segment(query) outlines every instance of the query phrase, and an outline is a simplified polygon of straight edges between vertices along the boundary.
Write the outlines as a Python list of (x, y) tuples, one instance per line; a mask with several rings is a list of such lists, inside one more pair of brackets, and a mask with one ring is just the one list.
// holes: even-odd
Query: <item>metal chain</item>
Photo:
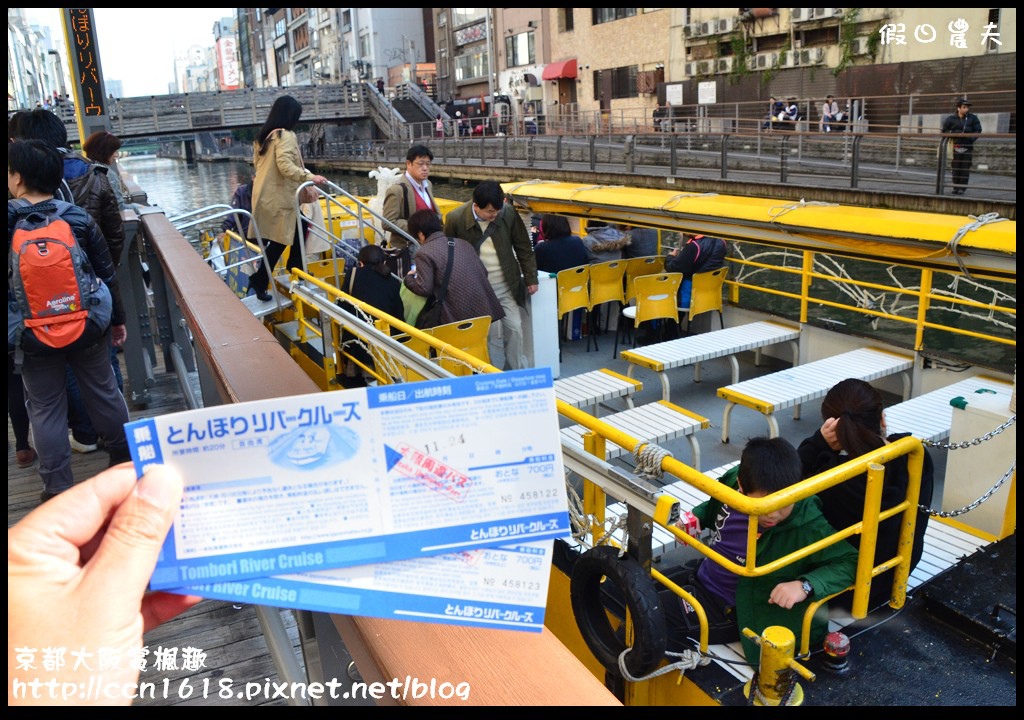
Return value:
[(1014, 415), (1001, 425), (986, 434), (972, 440), (955, 443), (945, 443), (923, 440), (921, 444), (931, 447), (948, 450), (965, 449), (978, 445), (998, 435), (1015, 423), (1016, 416)]
[(794, 670), (790, 669), (786, 670), (787, 680), (787, 688), (780, 700), (780, 706), (787, 706), (797, 685), (796, 680), (796, 674)]
[[(965, 514), (977, 508), (991, 497), (1009, 478), (1015, 470), (1015, 460), (1004, 475), (987, 491), (971, 504), (957, 510), (949, 511), (939, 511), (924, 505), (919, 505), (920, 510), (932, 516), (943, 518), (951, 518)], [(1015, 423), (1016, 417), (1015, 414), (1005, 422), (987, 433), (975, 439), (958, 443), (943, 443), (924, 440), (922, 444), (931, 447), (948, 450), (967, 449), (978, 445), (997, 436)]]
[(965, 514), (978, 507), (986, 501), (1008, 480), (1015, 470), (1016, 465), (1015, 460), (1000, 480), (985, 493), (975, 501), (969, 505), (957, 510), (951, 511), (938, 511), (924, 505), (919, 505), (920, 510), (927, 513), (931, 516), (946, 518), (956, 517)]

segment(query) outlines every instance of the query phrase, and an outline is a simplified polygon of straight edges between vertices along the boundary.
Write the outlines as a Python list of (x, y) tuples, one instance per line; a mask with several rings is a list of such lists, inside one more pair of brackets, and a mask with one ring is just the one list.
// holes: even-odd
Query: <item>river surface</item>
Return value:
[[(125, 180), (132, 180), (148, 194), (148, 204), (163, 208), (169, 217), (214, 204), (229, 204), (235, 189), (251, 177), (252, 166), (245, 162), (188, 163), (179, 160), (149, 156), (121, 158), (118, 163)], [(327, 174), (327, 178), (353, 195), (362, 196), (374, 196), (377, 191), (376, 180), (356, 175), (340, 174), (335, 175)], [(438, 195), (448, 199), (465, 201), (471, 198), (472, 187), (446, 183), (435, 189)]]

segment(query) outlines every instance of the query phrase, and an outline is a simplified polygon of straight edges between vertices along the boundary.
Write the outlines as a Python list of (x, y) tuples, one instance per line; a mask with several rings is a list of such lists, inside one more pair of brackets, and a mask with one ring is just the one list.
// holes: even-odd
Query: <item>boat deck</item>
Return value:
[[(152, 670), (143, 673), (142, 681), (161, 683), (166, 677), (173, 684), (187, 678), (193, 683), (207, 676), (215, 686), (218, 678), (231, 678), (236, 685), (278, 680), (254, 607), (206, 600), (192, 610), (149, 633), (145, 639), (151, 649), (160, 646), (196, 647), (206, 651), (206, 667), (200, 672), (177, 670), (159, 672)], [(747, 438), (767, 434), (763, 417), (758, 413), (741, 413), (733, 420), (730, 443), (721, 443), (719, 421), (726, 401), (717, 396), (717, 389), (733, 381), (733, 369), (728, 359), (723, 358), (702, 363), (701, 383), (694, 382), (692, 368), (682, 367), (667, 372), (673, 391), (673, 402), (691, 412), (711, 419), (710, 426), (693, 433), (701, 440), (702, 464), (705, 468), (719, 468), (738, 461)], [(586, 351), (586, 340), (564, 342), (562, 353), (561, 379), (605, 367), (624, 376), (628, 371), (628, 360), (611, 358), (611, 349)], [(9, 527), (38, 503), (40, 484), (35, 468), (18, 470), (14, 458), (14, 444), (9, 425)], [(158, 367), (150, 407), (132, 410), (132, 419), (185, 409), (174, 373), (168, 374)], [(797, 443), (818, 428), (820, 399), (804, 403), (803, 419), (795, 419), (787, 413), (778, 414), (779, 434)], [(602, 401), (600, 411), (602, 417), (627, 409), (630, 401), (637, 407), (661, 400), (662, 390), (658, 383), (649, 382), (633, 393)], [(763, 355), (755, 366), (753, 350), (737, 355), (744, 379), (758, 377), (790, 367), (790, 362)], [(157, 697), (137, 700), (136, 705), (162, 705), (237, 704), (241, 701), (199, 697), (179, 698), (172, 690), (170, 698)], [(82, 481), (106, 467), (107, 454), (99, 452), (87, 455), (73, 454), (76, 478)], [(922, 564), (929, 576), (943, 572), (970, 550), (931, 553)], [(300, 666), (303, 661), (295, 614), (279, 610)], [(345, 679), (350, 658), (341, 646), (330, 667), (324, 667), (323, 677)], [(662, 442), (662, 447), (687, 462), (692, 450), (688, 437), (682, 436)], [(946, 451), (931, 449), (936, 468), (936, 498), (940, 498), (946, 463)], [(726, 674), (737, 683), (749, 677), (749, 669), (741, 667)], [(612, 461), (627, 469), (633, 464), (628, 453)], [(285, 704), (283, 700), (256, 699), (246, 704)], [(921, 571), (911, 578), (912, 587), (924, 580)], [(886, 400), (891, 404), (901, 399), (889, 393)], [(938, 537), (938, 545), (953, 545)]]

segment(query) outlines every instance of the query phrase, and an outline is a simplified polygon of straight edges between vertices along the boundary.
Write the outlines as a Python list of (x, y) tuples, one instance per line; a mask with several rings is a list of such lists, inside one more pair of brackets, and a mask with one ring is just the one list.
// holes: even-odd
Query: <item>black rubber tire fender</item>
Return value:
[(570, 584), (570, 599), (576, 621), (585, 642), (598, 661), (611, 673), (620, 675), (618, 658), (626, 648), (623, 633), (616, 633), (609, 620), (602, 600), (601, 585), (602, 577), (614, 583), (624, 598), (634, 629), (634, 645), (625, 658), (625, 668), (632, 677), (641, 677), (656, 669), (665, 656), (667, 645), (667, 624), (656, 586), (648, 571), (628, 555), (619, 556), (619, 549), (611, 546), (598, 546), (589, 550), (579, 557), (573, 567)]

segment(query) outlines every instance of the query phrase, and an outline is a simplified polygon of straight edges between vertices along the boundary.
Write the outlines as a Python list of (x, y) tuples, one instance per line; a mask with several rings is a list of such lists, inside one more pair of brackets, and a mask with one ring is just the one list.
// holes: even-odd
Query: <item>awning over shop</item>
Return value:
[(577, 76), (577, 62), (575, 58), (567, 60), (548, 64), (542, 74), (542, 80), (575, 79)]

